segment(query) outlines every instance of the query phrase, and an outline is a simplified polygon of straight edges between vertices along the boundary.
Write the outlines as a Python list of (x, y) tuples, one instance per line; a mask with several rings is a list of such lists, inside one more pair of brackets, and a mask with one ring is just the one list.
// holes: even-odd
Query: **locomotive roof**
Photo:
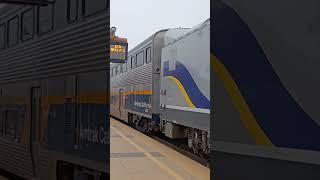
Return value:
[(152, 40), (157, 33), (158, 35), (158, 33), (167, 31), (169, 29), (163, 29), (161, 30), (160, 30), (150, 36), (142, 42), (140, 43), (128, 52), (128, 54), (130, 54), (134, 52), (138, 49), (139, 49), (143, 46), (148, 42)]
[(185, 32), (180, 37), (176, 38), (175, 39), (164, 44), (164, 46), (167, 46), (176, 42), (188, 36), (196, 31), (197, 31), (207, 26), (208, 25), (210, 25), (210, 18), (201, 23), (189, 29)]
[[(174, 40), (171, 41), (164, 45), (166, 46), (171, 44), (189, 35), (195, 31), (201, 29), (207, 25), (210, 24), (210, 19), (211, 18), (207, 19), (207, 20), (192, 28), (176, 28), (166, 29), (160, 30), (150, 36), (142, 42), (140, 43), (128, 52), (129, 55), (133, 53), (142, 47), (147, 43), (151, 41), (154, 37), (156, 35), (161, 32), (164, 32), (172, 30), (181, 29), (186, 29), (187, 31), (183, 33), (183, 35), (179, 37)], [(118, 65), (118, 63), (113, 64), (113, 62), (110, 66), (110, 68), (111, 68)]]

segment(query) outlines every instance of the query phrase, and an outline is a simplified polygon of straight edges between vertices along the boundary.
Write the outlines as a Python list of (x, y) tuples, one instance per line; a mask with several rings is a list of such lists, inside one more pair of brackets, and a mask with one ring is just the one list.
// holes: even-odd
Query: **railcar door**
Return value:
[(40, 125), (40, 120), (39, 122), (40, 116), (40, 95), (41, 97), (40, 87), (32, 87), (31, 90), (31, 130), (30, 134), (31, 136), (30, 144), (30, 151), (32, 156), (33, 170), (34, 176), (37, 177), (38, 175), (39, 165), (39, 161), (38, 157), (39, 153), (39, 145)]
[(119, 94), (118, 109), (119, 117), (122, 118), (123, 103), (123, 89), (121, 89), (119, 90)]

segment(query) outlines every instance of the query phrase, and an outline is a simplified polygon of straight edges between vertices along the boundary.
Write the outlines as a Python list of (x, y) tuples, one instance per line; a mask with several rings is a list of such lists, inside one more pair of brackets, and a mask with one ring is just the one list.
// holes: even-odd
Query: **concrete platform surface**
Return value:
[(116, 120), (110, 119), (110, 126), (111, 131), (110, 135), (111, 151), (110, 157), (111, 167), (110, 172), (111, 176), (111, 180), (210, 180), (210, 169), (179, 153), (164, 145)]

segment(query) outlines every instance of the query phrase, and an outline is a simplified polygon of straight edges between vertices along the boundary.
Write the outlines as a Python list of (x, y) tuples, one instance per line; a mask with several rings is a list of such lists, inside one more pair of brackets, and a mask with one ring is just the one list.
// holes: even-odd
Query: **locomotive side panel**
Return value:
[[(8, 138), (1, 134), (0, 139), (5, 141), (7, 145), (0, 146), (0, 155), (7, 164), (16, 164), (15, 168), (4, 165), (4, 169), (25, 178), (38, 177), (45, 179), (55, 178), (57, 174), (57, 161), (68, 162), (72, 165), (78, 165), (95, 171), (108, 172), (107, 161), (107, 144), (106, 139), (108, 119), (107, 94), (108, 75), (105, 70), (109, 68), (105, 60), (108, 42), (108, 16), (107, 18), (109, 0), (100, 0), (94, 3), (86, 1), (74, 0), (69, 4), (63, 0), (56, 0), (53, 4), (41, 7), (31, 6), (16, 6), (6, 5), (1, 9), (0, 32), (0, 70), (0, 86), (3, 90), (5, 96), (1, 96), (6, 107), (13, 109), (8, 112), (3, 108), (8, 117), (15, 119), (24, 117), (18, 113), (12, 113), (17, 105), (18, 110), (23, 103), (26, 107), (25, 132), (27, 136), (23, 147), (18, 143), (7, 142)], [(88, 134), (93, 135), (94, 140), (81, 146), (80, 141), (87, 138)], [(8, 154), (6, 149), (10, 146), (19, 156), (12, 154), (12, 158), (5, 158)], [(90, 110), (86, 117), (81, 118), (82, 114), (77, 114), (81, 108)], [(89, 128), (80, 128), (80, 118), (84, 122), (89, 122)], [(93, 84), (97, 79), (101, 82), (98, 87)], [(82, 84), (81, 88), (76, 86), (80, 81)], [(28, 93), (23, 95), (17, 91), (22, 91)], [(87, 85), (92, 89), (85, 89)]]
[[(285, 179), (296, 178), (306, 179), (319, 177), (319, 147), (320, 142), (318, 138), (320, 134), (319, 115), (315, 105), (319, 98), (319, 85), (314, 83), (319, 75), (319, 64), (318, 41), (317, 37), (319, 32), (315, 30), (319, 15), (316, 8), (320, 2), (312, 0), (303, 3), (296, 1), (265, 1), (259, 4), (253, 1), (241, 2), (234, 0), (216, 0), (213, 4), (214, 27), (212, 29), (212, 61), (215, 78), (214, 85), (214, 118), (213, 125), (214, 143), (213, 161), (220, 169), (226, 169), (221, 171), (217, 168), (214, 174), (218, 178), (231, 179), (237, 177), (244, 179)], [(236, 165), (228, 167), (239, 170), (231, 174), (223, 164)], [(260, 176), (267, 168), (270, 173), (265, 176)], [(250, 171), (240, 168), (243, 162)]]
[(208, 20), (205, 25), (203, 25), (197, 29), (190, 32), (186, 35), (163, 48), (162, 53), (161, 91), (162, 92), (160, 104), (165, 107), (162, 111), (162, 118), (170, 122), (185, 126), (199, 129), (209, 131), (210, 123), (210, 115), (209, 111), (210, 105), (210, 87), (208, 82), (210, 77), (209, 54), (209, 34), (210, 28)]

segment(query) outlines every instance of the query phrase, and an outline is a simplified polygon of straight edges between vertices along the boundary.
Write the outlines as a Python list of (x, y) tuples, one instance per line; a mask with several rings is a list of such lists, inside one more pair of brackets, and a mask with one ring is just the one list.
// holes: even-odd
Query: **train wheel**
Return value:
[(143, 117), (144, 122), (143, 127), (143, 129), (145, 133), (149, 133), (149, 123), (148, 119), (144, 118)]
[(156, 136), (156, 131), (149, 126), (148, 127), (148, 135), (155, 136)]
[(199, 150), (199, 152), (198, 152), (200, 157), (203, 158), (207, 157), (206, 156), (203, 150)]
[(148, 120), (145, 118), (141, 118), (137, 124), (136, 125), (136, 129), (137, 129), (142, 132), (145, 133), (147, 133), (149, 131), (149, 127), (148, 127), (149, 125)]

